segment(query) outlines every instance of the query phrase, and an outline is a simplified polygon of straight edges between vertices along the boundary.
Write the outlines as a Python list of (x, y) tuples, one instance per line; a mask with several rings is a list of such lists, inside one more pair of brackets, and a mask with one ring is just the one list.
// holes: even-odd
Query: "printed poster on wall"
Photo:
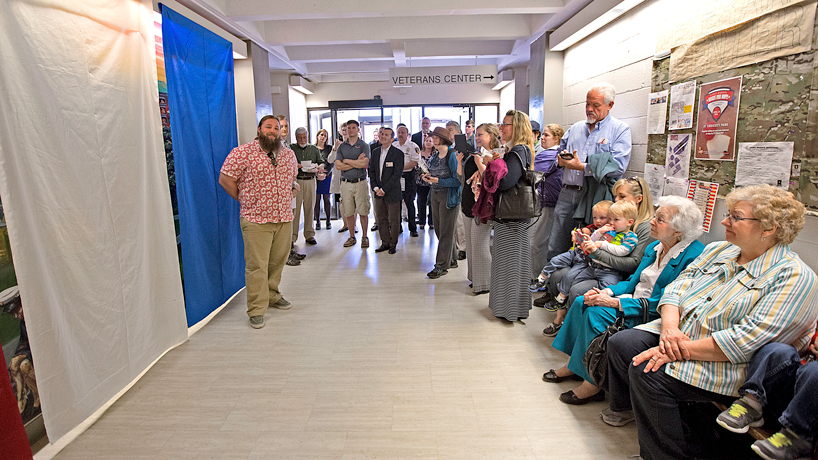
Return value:
[(670, 101), (669, 130), (688, 129), (693, 127), (693, 111), (695, 99), (696, 81), (694, 80), (671, 86), (670, 93)]
[(794, 148), (794, 142), (743, 142), (738, 145), (739, 150), (736, 173), (736, 186), (767, 184), (785, 190), (789, 190), (792, 159)]
[(668, 142), (666, 160), (666, 176), (676, 178), (687, 179), (689, 175), (690, 155), (692, 139), (692, 134), (670, 134), (668, 137)]
[(667, 115), (667, 107), (668, 91), (667, 90), (650, 94), (649, 97), (647, 134), (662, 134), (665, 132), (665, 128)]
[(695, 158), (701, 160), (735, 161), (736, 133), (742, 77), (736, 77), (715, 82), (702, 84), (700, 88), (696, 141)]
[(693, 201), (702, 212), (704, 216), (703, 227), (705, 232), (709, 233), (710, 228), (712, 221), (716, 198), (720, 184), (695, 180), (690, 180), (688, 187), (687, 198)]
[(644, 178), (648, 185), (653, 203), (657, 203), (663, 192), (665, 175), (665, 166), (662, 165), (646, 163), (644, 173)]

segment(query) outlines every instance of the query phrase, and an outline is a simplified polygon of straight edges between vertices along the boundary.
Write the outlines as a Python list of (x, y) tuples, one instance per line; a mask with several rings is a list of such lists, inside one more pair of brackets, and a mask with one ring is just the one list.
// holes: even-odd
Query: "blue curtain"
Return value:
[(161, 4), (164, 55), (167, 79), (172, 143), (176, 177), (185, 301), (188, 326), (199, 322), (244, 286), (243, 244), (239, 224), (239, 206), (218, 184), (220, 167), (228, 154), (237, 144), (232, 44)]

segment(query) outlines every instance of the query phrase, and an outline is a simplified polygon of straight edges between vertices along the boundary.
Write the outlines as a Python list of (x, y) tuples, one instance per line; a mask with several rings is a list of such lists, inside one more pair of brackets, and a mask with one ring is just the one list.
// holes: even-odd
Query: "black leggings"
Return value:
[(428, 216), (428, 221), (429, 225), (433, 225), (433, 220), (431, 210), (429, 209), (430, 205), (429, 200), (430, 186), (423, 186), (419, 185), (417, 188), (417, 217), (419, 225), (425, 225), (427, 220), (427, 214)]
[(324, 211), (326, 216), (326, 220), (329, 224), (330, 220), (331, 209), (330, 200), (330, 194), (321, 194), (316, 196), (316, 199), (314, 209), (314, 219), (316, 222), (320, 222), (320, 214), (321, 202), (323, 199), (324, 207)]

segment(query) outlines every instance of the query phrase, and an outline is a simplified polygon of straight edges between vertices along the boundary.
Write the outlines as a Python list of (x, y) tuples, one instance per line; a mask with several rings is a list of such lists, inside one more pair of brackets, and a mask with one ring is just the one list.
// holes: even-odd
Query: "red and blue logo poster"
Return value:
[(699, 103), (696, 137), (695, 159), (704, 160), (735, 161), (736, 134), (742, 78), (740, 76), (715, 82), (702, 84), (700, 88)]

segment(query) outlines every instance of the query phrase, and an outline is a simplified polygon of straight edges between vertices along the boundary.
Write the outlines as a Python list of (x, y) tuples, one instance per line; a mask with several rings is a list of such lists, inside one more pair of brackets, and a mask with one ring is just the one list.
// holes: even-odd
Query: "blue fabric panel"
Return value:
[(243, 244), (239, 224), (239, 205), (223, 191), (218, 182), (220, 167), (231, 149), (237, 146), (237, 138), (233, 71), (232, 44), (161, 4), (164, 54), (168, 87), (168, 97), (179, 210), (180, 234), (185, 297), (188, 325), (192, 325), (204, 318), (244, 286)]

